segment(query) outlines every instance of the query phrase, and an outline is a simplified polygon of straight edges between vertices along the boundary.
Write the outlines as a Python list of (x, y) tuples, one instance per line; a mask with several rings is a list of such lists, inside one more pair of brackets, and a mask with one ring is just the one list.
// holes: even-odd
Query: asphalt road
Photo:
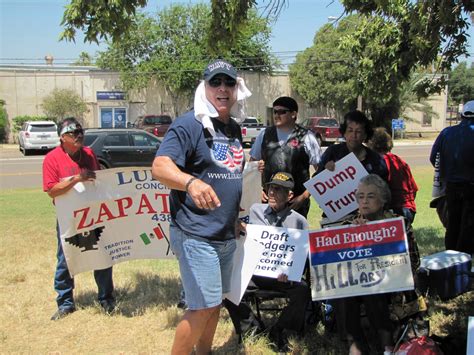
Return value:
[[(4, 145), (0, 150), (0, 189), (33, 188), (42, 188), (42, 164), (45, 154), (40, 152), (30, 156), (23, 156), (19, 151), (16, 145)], [(416, 144), (409, 144), (397, 145), (393, 150), (394, 153), (402, 157), (411, 167), (426, 166), (430, 166), (429, 155), (431, 148), (431, 142), (416, 142)]]

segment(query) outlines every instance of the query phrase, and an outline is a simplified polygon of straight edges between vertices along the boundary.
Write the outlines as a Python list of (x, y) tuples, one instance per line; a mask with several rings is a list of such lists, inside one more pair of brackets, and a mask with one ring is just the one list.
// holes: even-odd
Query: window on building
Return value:
[(125, 128), (127, 123), (127, 113), (126, 108), (117, 107), (113, 108), (101, 107), (100, 110), (100, 127), (105, 128)]
[(421, 124), (423, 125), (421, 126), (432, 126), (432, 116), (428, 114), (424, 113), (423, 112), (422, 120)]

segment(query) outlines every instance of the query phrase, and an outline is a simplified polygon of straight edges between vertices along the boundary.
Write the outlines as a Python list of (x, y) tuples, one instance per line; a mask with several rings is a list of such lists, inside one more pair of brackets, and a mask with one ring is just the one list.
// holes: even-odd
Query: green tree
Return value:
[[(85, 41), (98, 43), (102, 39), (110, 39), (114, 42), (119, 42), (133, 26), (136, 10), (143, 7), (147, 4), (147, 0), (113, 0), (109, 1), (95, 0), (70, 0), (63, 15), (62, 24), (64, 30), (59, 38), (74, 41), (77, 29), (85, 33)], [(210, 55), (215, 56), (221, 54), (221, 50), (234, 48), (238, 40), (239, 33), (245, 29), (250, 9), (256, 4), (257, 0), (211, 0), (212, 17), (210, 26), (212, 30), (207, 38), (211, 50)], [(275, 5), (268, 5), (272, 10)], [(280, 5), (279, 0), (276, 7)], [(281, 4), (286, 3), (282, 0)]]
[(4, 105), (5, 107), (5, 100), (1, 99), (0, 100), (0, 142), (2, 142), (5, 140), (7, 124), (8, 124), (7, 114)]
[(469, 69), (466, 62), (462, 62), (451, 71), (449, 75), (448, 86), (448, 90), (450, 102), (450, 105), (457, 105), (468, 101), (474, 99), (474, 63), (472, 63)]
[(73, 116), (81, 120), (83, 115), (87, 110), (87, 106), (80, 96), (70, 89), (54, 89), (48, 96), (43, 99), (43, 104), (42, 104), (44, 113), (51, 119), (55, 120), (56, 122), (68, 116)]
[[(449, 70), (459, 57), (467, 53), (467, 32), (469, 28), (468, 12), (474, 11), (474, 2), (470, 1), (453, 2), (448, 0), (428, 1), (393, 0), (389, 1), (341, 0), (347, 11), (357, 11), (366, 16), (365, 24), (352, 34), (344, 38), (342, 45), (354, 59), (354, 63), (357, 67), (357, 92), (363, 96), (375, 122), (379, 124), (399, 115), (399, 91), (402, 84), (410, 79), (412, 73), (422, 68), (434, 67), (434, 72), (442, 74)], [(415, 89), (418, 97), (427, 97), (430, 93), (440, 92), (446, 85), (446, 76), (431, 75), (418, 82)]]
[[(204, 68), (212, 58), (209, 54), (208, 42), (210, 27), (210, 7), (201, 3), (195, 5), (174, 5), (167, 8), (158, 13), (156, 18), (141, 14), (137, 15), (133, 24), (120, 42), (110, 42), (108, 50), (99, 54), (97, 64), (103, 68), (120, 71), (122, 84), (125, 90), (146, 88), (151, 82), (156, 81), (163, 85), (173, 101), (176, 116), (181, 102), (188, 103)], [(270, 55), (268, 46), (270, 31), (266, 20), (258, 18), (254, 10), (249, 17), (248, 24), (238, 37), (236, 47), (222, 52), (220, 57), (230, 60), (236, 67), (255, 69), (262, 71), (269, 71), (272, 65), (272, 59)]]
[(356, 107), (357, 97), (355, 78), (356, 78), (355, 68), (350, 57), (339, 45), (342, 37), (352, 32), (358, 25), (360, 18), (356, 15), (352, 15), (340, 21), (336, 27), (329, 24), (324, 25), (316, 34), (313, 41), (313, 45), (297, 55), (295, 63), (290, 66), (290, 79), (292, 87), (300, 95), (313, 107), (322, 107), (331, 108), (343, 113)]
[(79, 57), (73, 64), (73, 65), (80, 66), (89, 66), (93, 65), (94, 60), (92, 56), (89, 53), (82, 51), (79, 56)]
[[(418, 72), (411, 75), (410, 79), (402, 85), (400, 89), (398, 98), (400, 115), (404, 118), (410, 121), (414, 121), (415, 119), (407, 114), (408, 110), (416, 111), (421, 112), (425, 115), (432, 118), (438, 119), (439, 117), (438, 113), (434, 111), (433, 107), (430, 103), (429, 98), (419, 98), (416, 94), (416, 88), (419, 82), (423, 80), (429, 74), (422, 72)], [(387, 128), (391, 130), (390, 122), (385, 122)]]
[(77, 29), (85, 33), (84, 41), (97, 43), (102, 39), (106, 39), (111, 36), (117, 42), (131, 25), (137, 8), (144, 7), (148, 0), (113, 0), (109, 1), (95, 0), (72, 0), (66, 7), (61, 24), (65, 28), (59, 38), (74, 41)]

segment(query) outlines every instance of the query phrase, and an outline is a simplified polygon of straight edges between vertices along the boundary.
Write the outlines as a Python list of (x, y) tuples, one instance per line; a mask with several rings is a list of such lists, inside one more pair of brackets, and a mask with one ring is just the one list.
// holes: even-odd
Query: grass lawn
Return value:
[[(182, 313), (176, 306), (180, 289), (177, 263), (173, 260), (143, 260), (123, 263), (114, 266), (114, 280), (117, 292), (119, 312), (111, 316), (103, 315), (96, 299), (96, 288), (91, 272), (77, 275), (75, 295), (78, 311), (62, 320), (55, 322), (49, 320), (56, 309), (53, 277), (55, 266), (56, 239), (55, 234), (55, 211), (49, 197), (39, 189), (3, 190), (0, 196), (0, 225), (2, 246), (0, 252), (0, 353), (153, 353), (166, 354), (170, 351), (176, 325)], [(415, 232), (422, 254), (426, 255), (444, 249), (442, 226), (434, 210), (428, 207), (431, 196), (432, 168), (414, 168), (415, 178), (420, 188), (417, 198), (418, 212), (415, 219)], [(468, 314), (474, 315), (474, 293), (470, 292), (445, 303), (435, 299), (430, 299), (432, 332), (443, 337), (451, 333), (465, 338)], [(251, 339), (239, 348), (229, 317), (223, 310), (214, 342), (214, 351), (219, 354), (236, 353), (266, 354), (272, 352), (264, 338)], [(347, 353), (347, 349), (332, 335), (326, 335), (321, 324), (308, 331), (306, 337), (300, 341), (293, 341), (293, 353), (330, 354)], [(318, 228), (320, 212), (314, 202), (309, 218), (311, 228)]]

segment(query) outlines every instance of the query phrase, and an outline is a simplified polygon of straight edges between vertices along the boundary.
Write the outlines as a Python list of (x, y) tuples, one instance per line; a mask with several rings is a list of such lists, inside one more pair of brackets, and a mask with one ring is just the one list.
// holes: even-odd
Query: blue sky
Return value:
[[(57, 41), (62, 30), (60, 24), (67, 0), (0, 0), (0, 64), (26, 63), (35, 64), (44, 64), (44, 55), (49, 54), (53, 55), (56, 64), (65, 63), (70, 63), (77, 58), (83, 50), (93, 55), (98, 51), (105, 49), (105, 46), (83, 43), (83, 38), (80, 34), (74, 43), (62, 41)], [(286, 64), (293, 59), (297, 52), (311, 46), (314, 35), (321, 26), (328, 22), (328, 16), (339, 17), (343, 12), (343, 6), (336, 0), (290, 0), (288, 5), (282, 10), (277, 22), (273, 26), (273, 33), (271, 41), (272, 50)], [(171, 3), (180, 3), (199, 2), (193, 1), (149, 0), (146, 12), (152, 13)], [(474, 30), (472, 25), (470, 31), (470, 46), (468, 50), (474, 57)], [(263, 4), (268, 4), (271, 0), (265, 0)], [(472, 56), (469, 61), (473, 60)]]

